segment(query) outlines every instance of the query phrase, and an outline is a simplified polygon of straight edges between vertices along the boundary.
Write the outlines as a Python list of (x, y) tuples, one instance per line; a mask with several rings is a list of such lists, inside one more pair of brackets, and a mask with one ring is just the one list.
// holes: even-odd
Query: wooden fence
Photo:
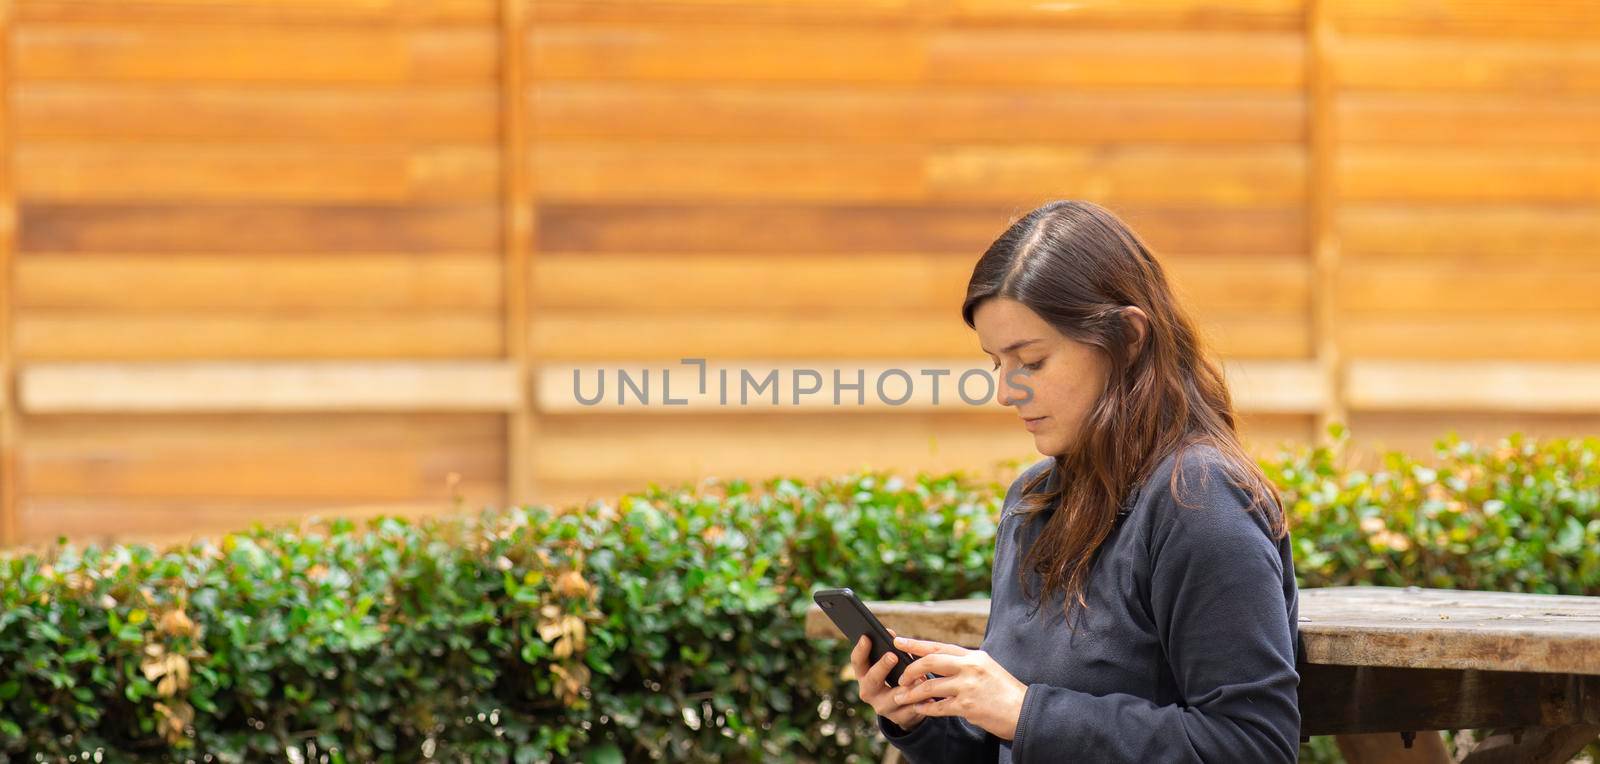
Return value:
[(403, 512), (518, 500), (564, 501), (701, 476), (817, 475), (860, 465), (984, 469), (999, 457), (1029, 457), (1030, 441), (1008, 413), (920, 405), (806, 410), (583, 408), (565, 390), (573, 373), (695, 358), (833, 369), (927, 361), (967, 366), (984, 362), (957, 309), (971, 263), (1012, 217), (1054, 197), (1092, 198), (1122, 213), (1157, 249), (1229, 367), (1252, 445), (1313, 439), (1326, 421), (1348, 421), (1362, 443), (1420, 449), (1451, 427), (1469, 434), (1596, 432), (1600, 416), (1600, 9), (1588, 2), (1182, 0), (1052, 3), (1020, 0), (0, 0), (0, 543), (201, 532), (330, 507)]

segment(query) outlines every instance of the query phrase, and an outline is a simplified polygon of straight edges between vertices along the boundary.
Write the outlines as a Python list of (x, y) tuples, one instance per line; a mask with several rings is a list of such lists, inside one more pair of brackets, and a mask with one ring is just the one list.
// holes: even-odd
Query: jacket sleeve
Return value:
[[(1000, 739), (990, 733), (969, 723), (962, 717), (928, 717), (908, 732), (885, 717), (878, 717), (880, 731), (889, 742), (898, 748), (911, 764), (940, 764), (944, 762), (992, 762), (998, 760)], [(1050, 460), (1046, 459), (1035, 464), (1013, 481), (1002, 502), (1002, 519), (998, 527), (1003, 529), (1005, 516), (1017, 501), (1020, 488), (1041, 469), (1048, 468)], [(997, 528), (996, 537), (996, 558), (1001, 554), (998, 544), (1003, 543), (1003, 534)], [(989, 622), (986, 621), (984, 639), (989, 635)], [(999, 575), (998, 565), (990, 576)]]
[(1230, 482), (1218, 463), (1187, 468), (1178, 489), (1186, 505), (1177, 505), (1164, 478), (1151, 486), (1152, 504), (1149, 593), (1151, 610), (1181, 702), (1161, 707), (1142, 697), (1116, 693), (1098, 696), (1061, 687), (1033, 683), (1026, 692), (1011, 750), (1014, 762), (1089, 760), (1104, 762), (1294, 762), (1298, 756), (1300, 723), (1293, 633), (1286, 600), (1284, 562), (1259, 510), (1246, 511), (1248, 494)]

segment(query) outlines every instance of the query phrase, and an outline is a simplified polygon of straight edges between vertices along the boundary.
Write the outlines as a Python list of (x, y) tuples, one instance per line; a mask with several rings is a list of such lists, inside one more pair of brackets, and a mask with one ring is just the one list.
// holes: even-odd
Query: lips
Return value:
[(1023, 418), (1025, 428), (1031, 431), (1035, 430), (1043, 420), (1049, 418), (1047, 417)]

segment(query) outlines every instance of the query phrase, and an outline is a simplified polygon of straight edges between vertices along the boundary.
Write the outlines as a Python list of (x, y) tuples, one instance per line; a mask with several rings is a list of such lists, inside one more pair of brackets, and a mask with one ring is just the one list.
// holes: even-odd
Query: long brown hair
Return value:
[[(1024, 592), (1033, 600), (1030, 571), (1043, 581), (1043, 597), (1063, 593), (1070, 616), (1073, 600), (1087, 608), (1084, 593), (1095, 553), (1112, 530), (1124, 501), (1165, 457), (1195, 444), (1210, 444), (1223, 455), (1231, 478), (1265, 514), (1276, 539), (1289, 532), (1278, 493), (1239, 443), (1232, 401), (1219, 364), (1209, 357), (1193, 322), (1174, 297), (1162, 267), (1139, 237), (1109, 210), (1086, 201), (1065, 200), (1047, 203), (1015, 221), (991, 244), (974, 268), (962, 309), (964, 321), (975, 329), (973, 311), (986, 298), (1007, 297), (1022, 303), (1067, 337), (1098, 349), (1111, 360), (1104, 390), (1087, 415), (1074, 447), (1054, 458), (1058, 479), (1050, 491), (1035, 491), (1051, 474), (1043, 470), (1024, 487), (1016, 510), (1035, 522), (1041, 509), (1054, 508), (1018, 569)], [(1137, 305), (1147, 316), (1146, 338), (1134, 356), (1129, 351), (1137, 333), (1123, 310)], [(1173, 496), (1179, 496), (1178, 469), (1172, 471)]]

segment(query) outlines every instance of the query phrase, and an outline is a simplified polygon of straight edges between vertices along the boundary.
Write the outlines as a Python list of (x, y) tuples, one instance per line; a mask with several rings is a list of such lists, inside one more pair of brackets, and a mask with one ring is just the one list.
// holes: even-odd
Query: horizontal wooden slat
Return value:
[(1600, 52), (1593, 44), (1542, 40), (1442, 38), (1432, 40), (1415, 35), (1379, 37), (1342, 37), (1335, 47), (1335, 77), (1342, 88), (1355, 91), (1451, 91), (1532, 95), (1578, 95), (1600, 93)]
[(1350, 363), (1347, 369), (1346, 398), (1352, 408), (1381, 411), (1487, 411), (1589, 414), (1600, 412), (1600, 363), (1551, 362), (1547, 363), (1491, 361), (1455, 362), (1373, 361), (1363, 360)]
[[(1292, 146), (1239, 149), (1170, 149), (1161, 147), (957, 146), (922, 149), (910, 147), (839, 147), (832, 145), (683, 145), (543, 142), (532, 150), (530, 173), (539, 179), (541, 198), (553, 202), (612, 202), (630, 200), (799, 201), (909, 201), (930, 199), (964, 201), (1065, 197), (1092, 198), (1107, 204), (1142, 203), (1182, 206), (1259, 207), (1294, 203), (1304, 196), (1303, 152)], [(1183, 183), (1165, 182), (1175, 175), (1185, 178)]]
[(19, 21), (112, 21), (133, 20), (164, 23), (223, 22), (229, 23), (284, 22), (345, 23), (349, 22), (428, 23), (494, 23), (498, 9), (497, 0), (28, 0), (18, 4), (13, 13)]
[(1567, 37), (1600, 38), (1600, 9), (1587, 0), (1546, 0), (1534, 3), (1482, 2), (1478, 0), (1346, 0), (1334, 6), (1333, 17), (1338, 28), (1351, 33), (1422, 37), (1436, 35), (1468, 35), (1490, 37)]
[(1557, 321), (1575, 315), (1593, 318), (1600, 314), (1600, 261), (1581, 268), (1562, 269), (1462, 264), (1454, 267), (1447, 258), (1425, 263), (1354, 262), (1341, 269), (1338, 287), (1339, 305), (1346, 314), (1380, 318), (1384, 316), (1436, 315), (1487, 316), (1515, 314)]
[[(1120, 32), (1051, 29), (1042, 25), (1027, 29), (955, 29), (933, 33), (929, 38), (927, 79), (947, 85), (1025, 85), (1135, 89), (1153, 87), (1198, 90), (1235, 88), (1243, 90), (1291, 91), (1302, 86), (1304, 45), (1300, 33), (1214, 32), (1187, 30), (1176, 32)], [(1015, 5), (1037, 8), (1047, 4), (1026, 0)], [(1079, 8), (1065, 9), (1069, 15)]]
[(42, 498), (97, 497), (139, 499), (176, 498), (257, 501), (323, 501), (348, 504), (448, 497), (446, 476), (457, 472), (465, 484), (482, 486), (503, 480), (503, 417), (495, 414), (266, 414), (30, 416), (23, 423), (29, 438), (20, 456), (26, 495)]
[[(1009, 460), (1030, 464), (1040, 459), (1031, 437), (1012, 411), (995, 406), (993, 410), (959, 414), (864, 412), (849, 416), (773, 413), (757, 413), (734, 417), (711, 414), (664, 416), (601, 414), (541, 418), (541, 444), (536, 482), (560, 485), (568, 495), (581, 492), (581, 486), (695, 480), (711, 476), (755, 480), (779, 476), (807, 478), (841, 474), (864, 466), (902, 470), (962, 471), (977, 476), (1011, 473), (1001, 462)], [(1259, 415), (1248, 418), (1247, 447), (1267, 454), (1283, 441), (1302, 439), (1307, 432), (1306, 416)]]
[(1300, 4), (1283, 0), (1236, 1), (1202, 0), (1100, 0), (1067, 4), (1043, 3), (1030, 0), (961, 0), (953, 4), (936, 0), (869, 0), (860, 3), (843, 0), (758, 0), (734, 2), (727, 0), (682, 0), (638, 2), (634, 0), (542, 0), (531, 7), (535, 23), (559, 21), (635, 21), (641, 19), (696, 22), (756, 21), (779, 22), (851, 21), (900, 24), (935, 13), (946, 14), (954, 25), (1026, 24), (1034, 26), (1069, 26), (1075, 29), (1241, 29), (1292, 30), (1302, 26)]
[(1407, 205), (1344, 205), (1338, 214), (1342, 253), (1351, 257), (1419, 256), (1456, 258), (1456, 263), (1464, 268), (1476, 263), (1516, 264), (1525, 265), (1534, 262), (1589, 264), (1594, 253), (1600, 251), (1600, 215), (1586, 207)]
[[(458, 506), (448, 495), (416, 501), (392, 500), (376, 503), (356, 503), (339, 499), (292, 499), (212, 497), (29, 497), (20, 505), (19, 518), (25, 544), (44, 552), (61, 535), (80, 543), (148, 543), (156, 545), (183, 544), (202, 538), (216, 539), (223, 534), (247, 530), (258, 523), (265, 526), (298, 525), (311, 520), (341, 518), (361, 524), (380, 516), (395, 516), (413, 519), (456, 513)], [(474, 512), (485, 506), (502, 506), (499, 486), (479, 480), (459, 485), (463, 500), (459, 511)]]
[(17, 356), (22, 361), (229, 359), (337, 359), (478, 358), (498, 355), (502, 350), (503, 321), (494, 313), (341, 313), (307, 316), (284, 315), (140, 313), (134, 314), (37, 312), (18, 315), (14, 328)]
[(418, 148), (377, 144), (354, 149), (347, 146), (278, 146), (112, 145), (48, 143), (22, 145), (15, 153), (17, 193), (24, 202), (110, 202), (202, 200), (213, 202), (257, 201), (266, 202), (489, 202), (495, 199), (500, 183), (497, 150), (491, 146), (461, 146)]
[[(978, 255), (881, 253), (827, 254), (807, 253), (754, 258), (731, 254), (681, 255), (675, 256), (542, 252), (532, 263), (533, 303), (542, 310), (571, 309), (653, 310), (691, 307), (695, 309), (772, 309), (829, 311), (864, 307), (942, 309), (955, 316)], [(1311, 270), (1304, 257), (1202, 257), (1162, 256), (1161, 261), (1181, 299), (1201, 310), (1255, 311), (1262, 315), (1289, 316), (1308, 310)], [(630, 274), (624, 281), (610, 277), (617, 273)], [(664, 291), (658, 285), (670, 282), (674, 288)]]
[(124, 203), (30, 203), (20, 205), (19, 252), (273, 253), (306, 252), (491, 251), (499, 247), (500, 205), (268, 204), (261, 203), (167, 204)]
[(948, 28), (926, 31), (913, 27), (835, 27), (741, 23), (683, 24), (635, 22), (599, 24), (536, 24), (529, 30), (529, 76), (547, 80), (720, 81), (902, 83), (923, 81), (954, 85), (1045, 85), (1054, 86), (1294, 89), (1302, 79), (1302, 44), (1297, 34), (1189, 32), (1177, 33)]
[(426, 28), (385, 27), (345, 28), (330, 26), (199, 24), (65, 24), (35, 23), (19, 25), (14, 33), (15, 76), (20, 80), (363, 83), (426, 85), (484, 84), (496, 77), (496, 30), (490, 27)]
[(906, 145), (946, 142), (1009, 142), (1215, 144), (1294, 143), (1304, 138), (1304, 110), (1298, 95), (1232, 91), (1000, 89), (918, 85), (857, 87), (833, 85), (541, 81), (529, 88), (529, 106), (538, 117), (529, 121), (530, 140), (609, 139), (642, 141), (697, 140), (827, 141), (837, 145), (892, 143)]
[[(858, 312), (817, 316), (766, 311), (704, 313), (680, 310), (635, 313), (562, 311), (542, 311), (533, 318), (530, 331), (531, 351), (540, 360), (600, 360), (619, 357), (654, 359), (689, 357), (786, 359), (816, 357), (882, 358), (887, 347), (909, 357), (943, 357), (972, 351), (976, 342), (974, 332), (948, 311), (920, 315), (899, 311)], [(1270, 358), (1300, 358), (1309, 355), (1308, 329), (1303, 317), (1273, 318), (1250, 313), (1232, 314), (1201, 314), (1203, 333), (1222, 355), (1229, 357)]]
[(33, 253), (17, 259), (14, 272), (15, 303), (21, 310), (136, 311), (171, 312), (177, 311), (252, 310), (285, 313), (338, 310), (464, 310), (499, 311), (502, 299), (500, 256), (493, 253), (443, 253), (437, 254), (355, 253), (326, 257), (263, 254), (245, 257), (201, 254), (162, 255)]
[(1569, 316), (1559, 320), (1519, 313), (1476, 316), (1353, 316), (1340, 318), (1340, 342), (1348, 357), (1405, 360), (1493, 360), (1600, 361), (1600, 318), (1593, 315)]
[[(800, 204), (649, 204), (619, 205), (540, 204), (538, 211), (537, 250), (570, 252), (685, 253), (741, 252), (753, 256), (776, 252), (982, 252), (1026, 207), (998, 204), (856, 205)], [(1150, 246), (1161, 253), (1276, 256), (1306, 251), (1303, 212), (1295, 206), (1262, 210), (1205, 210), (1119, 205), (1114, 208)]]
[(1491, 202), (1600, 203), (1600, 162), (1593, 153), (1580, 150), (1502, 150), (1490, 152), (1480, 148), (1371, 147), (1346, 149), (1340, 158), (1339, 180), (1341, 196), (1352, 202), (1398, 201), (1411, 202)]
[(1353, 410), (1349, 418), (1351, 437), (1349, 452), (1355, 465), (1371, 469), (1382, 469), (1381, 453), (1395, 449), (1417, 456), (1426, 462), (1435, 461), (1435, 445), (1448, 434), (1455, 433), (1463, 440), (1491, 445), (1515, 432), (1530, 438), (1567, 438), (1600, 432), (1600, 412), (1542, 413), (1524, 411), (1496, 412), (1458, 410), (1409, 412)]
[(955, 19), (973, 22), (1020, 22), (1035, 25), (1059, 24), (1073, 27), (1215, 29), (1297, 29), (1304, 24), (1302, 3), (1286, 0), (1090, 0), (1086, 2), (1055, 3), (1032, 0), (954, 0), (952, 11)]
[[(536, 384), (538, 409), (547, 414), (740, 415), (762, 412), (859, 414), (868, 411), (911, 413), (974, 413), (1000, 405), (994, 395), (1003, 382), (990, 364), (961, 359), (869, 359), (858, 363), (816, 358), (783, 362), (752, 361), (732, 362), (703, 357), (705, 368), (677, 360), (653, 363), (618, 361), (589, 364), (545, 364), (539, 368)], [(1311, 414), (1320, 410), (1327, 390), (1320, 374), (1310, 361), (1242, 361), (1226, 363), (1226, 372), (1237, 409), (1258, 414)]]
[(763, 24), (534, 24), (528, 28), (526, 74), (529, 80), (606, 79), (653, 80), (702, 80), (779, 82), (913, 82), (924, 76), (927, 36), (908, 27), (837, 27)]
[(514, 409), (521, 398), (515, 370), (508, 362), (487, 360), (440, 362), (242, 362), (32, 364), (20, 370), (19, 397), (23, 411), (34, 414), (81, 413), (187, 413), (289, 411), (366, 412), (504, 411)]
[(1501, 96), (1470, 94), (1365, 93), (1342, 96), (1338, 106), (1338, 128), (1341, 141), (1348, 146), (1375, 144), (1399, 144), (1425, 146), (1447, 146), (1463, 150), (1480, 147), (1531, 148), (1557, 147), (1582, 148), (1600, 144), (1600, 103), (1562, 96)]
[(217, 142), (268, 144), (361, 144), (408, 141), (463, 144), (493, 142), (497, 136), (497, 94), (492, 87), (431, 88), (410, 90), (387, 87), (254, 87), (247, 89), (218, 85), (144, 84), (115, 82), (73, 83), (28, 81), (14, 84), (13, 101), (17, 135), (28, 143), (78, 138), (106, 145), (128, 142), (184, 142), (195, 149)]

